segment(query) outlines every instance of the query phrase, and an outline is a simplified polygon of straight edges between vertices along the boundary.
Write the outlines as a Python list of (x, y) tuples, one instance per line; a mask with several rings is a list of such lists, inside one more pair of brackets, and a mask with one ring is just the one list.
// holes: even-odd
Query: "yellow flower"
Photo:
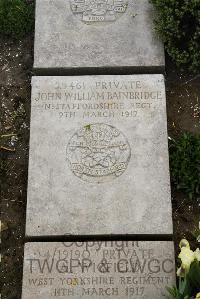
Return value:
[(195, 258), (199, 263), (200, 261), (200, 250), (198, 247), (194, 253), (195, 254)]
[(195, 257), (195, 253), (193, 251), (186, 247), (182, 247), (181, 250), (181, 251), (179, 255), (180, 260), (181, 258), (182, 266), (181, 264), (182, 268), (183, 268), (188, 272), (190, 268), (191, 263), (194, 261)]
[(186, 239), (182, 239), (179, 244), (180, 249), (183, 249), (181, 248), (185, 247), (190, 249), (190, 245), (188, 241)]
[(200, 294), (199, 292), (196, 296), (196, 299), (200, 299)]

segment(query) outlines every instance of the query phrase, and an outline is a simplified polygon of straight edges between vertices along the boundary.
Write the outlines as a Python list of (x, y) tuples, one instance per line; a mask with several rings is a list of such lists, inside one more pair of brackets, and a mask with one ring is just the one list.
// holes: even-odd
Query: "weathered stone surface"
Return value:
[(59, 70), (64, 73), (71, 74), (72, 70), (90, 70), (94, 69), (95, 72), (107, 71), (111, 71), (116, 68), (122, 72), (127, 68), (142, 73), (150, 71), (160, 72), (165, 67), (163, 46), (156, 36), (153, 23), (154, 15), (151, 5), (148, 0), (118, 0), (110, 1), (101, 8), (91, 0), (36, 0), (36, 7), (35, 53), (34, 68), (41, 71), (55, 75), (55, 71)]
[(80, 235), (135, 234), (172, 234), (171, 201), (170, 194), (168, 160), (167, 131), (164, 79), (161, 75), (132, 75), (128, 76), (91, 76), (69, 77), (32, 77), (32, 101), (29, 172), (26, 234), (32, 236), (65, 235), (65, 234)]
[(85, 243), (80, 242), (74, 243), (29, 243), (25, 245), (23, 289), (22, 299), (26, 299), (73, 298), (93, 299), (100, 298), (127, 299), (125, 298), (154, 299), (169, 298), (166, 291), (166, 286), (170, 286), (175, 285), (175, 271), (173, 242), (155, 242), (97, 241)]

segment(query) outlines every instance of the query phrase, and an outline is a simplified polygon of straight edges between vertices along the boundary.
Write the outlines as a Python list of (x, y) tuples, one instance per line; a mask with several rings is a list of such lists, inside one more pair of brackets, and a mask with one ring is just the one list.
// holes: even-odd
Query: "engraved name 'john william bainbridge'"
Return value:
[(128, 0), (70, 0), (72, 12), (80, 17), (83, 22), (87, 23), (91, 23), (95, 22), (98, 23), (106, 22), (110, 22), (114, 21), (123, 14), (126, 10), (128, 4)]
[(117, 177), (121, 175), (126, 169), (128, 165), (130, 159), (131, 151), (130, 146), (125, 136), (119, 130), (112, 126), (105, 124), (90, 124), (80, 129), (73, 135), (68, 144), (67, 149), (67, 158), (69, 162), (69, 165), (73, 173), (80, 178), (86, 181), (99, 183), (104, 182)]

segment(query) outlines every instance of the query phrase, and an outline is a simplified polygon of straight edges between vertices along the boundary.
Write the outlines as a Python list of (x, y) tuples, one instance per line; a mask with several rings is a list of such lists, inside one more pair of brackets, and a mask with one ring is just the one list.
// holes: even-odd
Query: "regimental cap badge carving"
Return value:
[(126, 11), (128, 4), (128, 0), (70, 0), (72, 12), (75, 14), (79, 15), (82, 21), (86, 23), (110, 22), (114, 21), (119, 17)]
[(89, 182), (100, 183), (108, 181), (117, 177), (123, 174), (127, 168), (131, 154), (130, 146), (127, 139), (124, 134), (114, 127), (106, 124), (100, 124), (91, 124), (81, 128), (71, 137), (67, 147), (67, 158), (71, 171), (78, 177)]

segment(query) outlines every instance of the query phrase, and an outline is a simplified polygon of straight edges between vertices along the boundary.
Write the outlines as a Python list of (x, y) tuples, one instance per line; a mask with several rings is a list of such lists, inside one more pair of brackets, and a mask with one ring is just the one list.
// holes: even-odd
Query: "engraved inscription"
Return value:
[(70, 167), (73, 173), (77, 176), (86, 181), (99, 183), (104, 182), (117, 177), (121, 175), (126, 169), (130, 159), (131, 153), (130, 146), (126, 138), (119, 130), (112, 126), (105, 124), (97, 124), (88, 125), (78, 130), (71, 138), (67, 147), (67, 158), (69, 162)]
[(130, 119), (135, 120), (141, 118), (143, 114), (146, 117), (152, 117), (155, 109), (158, 109), (161, 101), (164, 95), (163, 91), (156, 88), (150, 89), (140, 80), (114, 80), (107, 81), (94, 79), (90, 82), (83, 80), (69, 80), (68, 82), (60, 81), (51, 81), (52, 85), (51, 86), (52, 89), (47, 92), (46, 88), (40, 87), (40, 90), (34, 94), (34, 102), (31, 106), (36, 110), (45, 113), (57, 114), (59, 120), (72, 119), (84, 120), (84, 123), (104, 122), (104, 121), (112, 123), (113, 118), (128, 122)]
[(114, 21), (121, 15), (125, 12), (128, 4), (128, 0), (70, 0), (71, 4), (71, 8), (73, 13), (79, 15), (81, 19), (84, 23), (94, 23), (110, 22)]
[[(174, 267), (175, 269), (172, 246), (167, 242), (152, 242), (124, 241), (91, 241), (89, 242), (68, 242), (52, 244), (41, 243), (39, 246), (35, 244), (31, 246), (31, 251), (25, 253), (24, 289), (31, 290), (31, 294), (37, 294), (37, 299), (56, 298), (66, 298), (73, 299), (77, 298), (92, 299), (96, 298), (127, 299), (155, 299), (168, 298), (166, 288), (175, 282)], [(32, 296), (28, 296), (24, 298), (32, 298)]]

